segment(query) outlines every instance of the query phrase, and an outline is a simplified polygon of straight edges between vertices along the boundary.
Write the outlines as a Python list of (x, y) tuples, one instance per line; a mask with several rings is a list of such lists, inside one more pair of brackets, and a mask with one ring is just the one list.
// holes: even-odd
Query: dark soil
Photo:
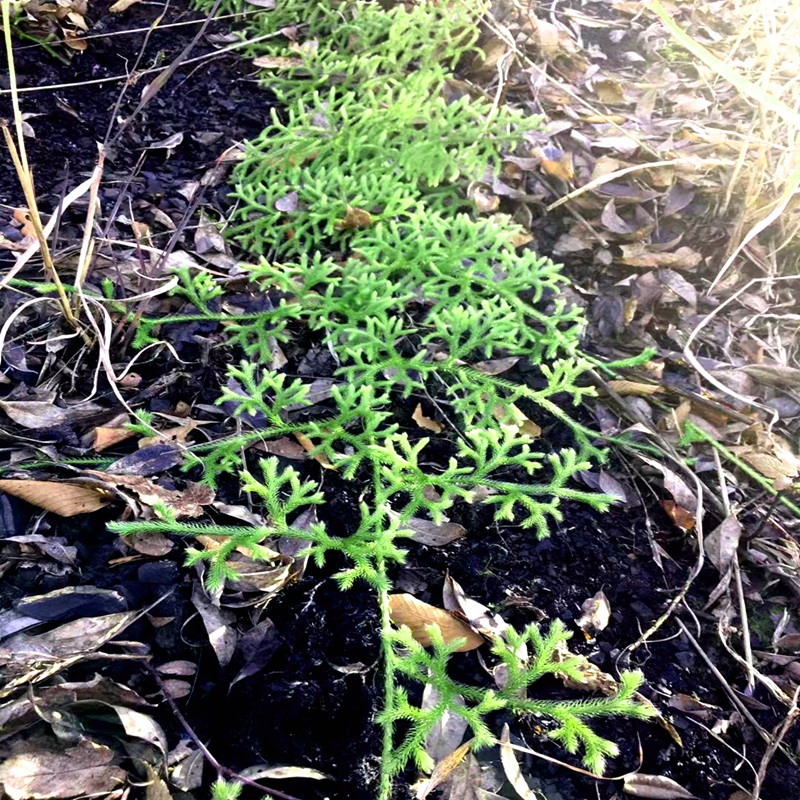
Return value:
[[(109, 205), (125, 187), (135, 206), (148, 202), (173, 217), (183, 211), (187, 202), (176, 191), (189, 181), (198, 179), (229, 146), (261, 133), (270, 114), (271, 98), (255, 81), (249, 63), (231, 54), (178, 68), (170, 80), (119, 137), (117, 124), (111, 130), (112, 142), (107, 151), (102, 199)], [(29, 120), (37, 138), (25, 140), (41, 206), (46, 211), (55, 206), (65, 184), (71, 189), (91, 174), (98, 157), (97, 144), (105, 141), (109, 122), (124, 83), (119, 80), (20, 94), (22, 112), (40, 115)], [(136, 3), (124, 15), (109, 15), (107, 0), (92, 2), (88, 18), (95, 24), (89, 34), (112, 34), (137, 29), (143, 32), (88, 39), (88, 49), (79, 53), (62, 48), (71, 61), (68, 67), (35, 46), (20, 46), (14, 51), (19, 88), (80, 83), (129, 74), (140, 55), (148, 28), (164, 7), (147, 3)], [(172, 1), (161, 25), (152, 32), (139, 63), (139, 70), (171, 64), (194, 38), (205, 18), (189, 8), (187, 0)], [(12, 208), (25, 203), (11, 160), (5, 157), (0, 164), (0, 203)], [(117, 117), (127, 119), (134, 110), (143, 91), (156, 74), (142, 75), (126, 89)], [(183, 142), (172, 149), (146, 148), (183, 132)], [(189, 55), (190, 59), (215, 51), (205, 36)], [(7, 94), (0, 96), (0, 116), (11, 118), (10, 100)], [(230, 33), (223, 24), (209, 25), (208, 35)], [(167, 25), (196, 19), (196, 24), (163, 28)], [(7, 72), (3, 70), (2, 88), (8, 88)]]
[[(339, 800), (369, 800), (375, 796), (381, 740), (374, 722), (380, 696), (376, 607), (370, 592), (360, 586), (342, 594), (331, 577), (338, 565), (309, 569), (301, 581), (283, 591), (266, 609), (282, 643), (263, 671), (228, 688), (239, 664), (221, 671), (189, 599), (194, 575), (183, 568), (180, 547), (167, 557), (108, 566), (128, 550), (103, 526), (118, 510), (39, 525), (38, 531), (61, 535), (78, 548), (77, 569), (62, 575), (22, 563), (5, 571), (0, 596), (3, 608), (24, 597), (78, 584), (118, 589), (132, 608), (144, 608), (173, 590), (153, 611), (166, 623), (156, 627), (143, 618), (125, 632), (125, 640), (145, 643), (155, 665), (185, 657), (200, 664), (191, 696), (178, 701), (188, 721), (218, 759), (236, 770), (263, 762), (315, 767), (335, 778), (317, 791), (304, 782), (280, 782), (280, 789), (302, 798), (324, 796)], [(617, 509), (603, 516), (577, 506), (567, 506), (566, 521), (544, 542), (517, 528), (495, 525), (487, 514), (468, 505), (457, 506), (451, 518), (467, 527), (466, 537), (440, 550), (412, 544), (407, 564), (394, 577), (396, 587), (438, 605), (446, 569), (474, 599), (498, 609), (515, 626), (559, 617), (575, 632), (573, 647), (600, 668), (614, 673), (621, 652), (659, 615), (679, 589), (694, 558), (691, 543), (655, 505), (649, 512), (654, 537), (674, 561), (664, 559), (664, 573), (653, 562), (642, 509)], [(129, 182), (131, 203), (146, 215), (153, 205), (178, 220), (186, 205), (176, 189), (196, 179), (232, 144), (262, 131), (271, 106), (270, 96), (253, 81), (247, 64), (228, 56), (180, 69), (110, 151), (102, 197), (105, 211)], [(739, 784), (751, 787), (753, 776), (733, 751), (744, 752), (757, 768), (764, 746), (746, 723), (734, 722), (725, 734), (726, 748), (686, 716), (665, 707), (666, 697), (684, 692), (720, 707), (716, 719), (730, 719), (731, 704), (700, 656), (668, 623), (648, 647), (633, 654), (633, 663), (646, 673), (645, 694), (672, 720), (683, 741), (682, 748), (656, 723), (608, 722), (598, 730), (620, 744), (621, 754), (609, 764), (609, 776), (633, 771), (670, 776), (701, 800), (728, 800)], [(44, 209), (53, 207), (64, 181), (73, 187), (91, 171), (121, 86), (116, 82), (23, 95), (23, 110), (41, 114), (30, 121), (37, 135), (28, 148)], [(136, 58), (145, 34), (92, 39), (87, 50), (74, 56), (68, 68), (35, 49), (19, 48), (16, 63), (21, 87), (67, 83), (123, 74)], [(619, 795), (620, 782), (598, 782), (545, 761), (523, 759), (525, 769), (549, 800), (583, 800)], [(155, 397), (139, 396), (151, 410), (171, 409), (180, 400), (212, 404), (225, 362), (235, 356), (228, 352), (195, 371), (183, 371)], [(360, 488), (326, 473), (320, 517), (333, 533), (345, 533), (355, 521)], [(157, 689), (148, 673), (131, 662), (94, 662), (70, 671), (71, 681), (100, 672), (151, 697)], [(98, 2), (90, 10), (95, 32), (147, 27), (163, 7), (140, 3), (120, 18), (106, 13), (108, 3)], [(602, 588), (614, 611), (608, 628), (589, 642), (574, 624), (582, 602)], [(194, 25), (154, 31), (141, 62), (172, 61), (197, 32)], [(800, 774), (778, 754), (762, 789), (761, 800), (800, 797)], [(24, 533), (34, 513), (27, 504), (0, 494), (2, 536)], [(521, 720), (514, 729), (533, 748), (577, 764), (542, 736), (537, 721)], [(0, 201), (12, 209), (23, 201), (9, 160), (0, 166)], [(709, 637), (702, 645), (729, 681), (741, 689), (744, 675)], [(462, 680), (487, 683), (475, 652), (455, 657), (454, 668)], [(165, 703), (153, 712), (174, 745), (187, 735)], [(768, 731), (781, 721), (783, 712), (759, 689), (755, 697), (769, 708), (753, 714)], [(689, 596), (690, 605), (699, 610), (718, 577), (708, 567)], [(174, 368), (162, 360), (142, 369), (143, 387)], [(194, 17), (183, 0), (171, 4), (166, 23)], [(184, 141), (170, 152), (145, 147), (182, 131)], [(135, 106), (145, 78), (128, 92), (119, 113), (125, 117)], [(234, 481), (222, 485), (219, 500), (240, 503)], [(543, 693), (563, 694), (557, 683), (542, 682)], [(398, 781), (397, 798), (410, 796), (409, 785)], [(224, 188), (208, 203), (225, 203)], [(191, 55), (212, 50), (205, 40)], [(239, 615), (244, 630), (250, 621), (246, 610)], [(791, 734), (786, 745), (794, 750), (798, 737)], [(304, 468), (319, 479), (316, 463)], [(6, 95), (0, 113), (9, 115)]]

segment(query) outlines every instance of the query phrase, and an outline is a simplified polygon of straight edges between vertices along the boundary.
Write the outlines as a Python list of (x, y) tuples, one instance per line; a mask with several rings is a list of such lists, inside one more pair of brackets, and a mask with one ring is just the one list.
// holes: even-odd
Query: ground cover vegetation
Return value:
[[(422, 513), (438, 525), (455, 501), (473, 502), (479, 490), (499, 521), (516, 522), (540, 538), (548, 535), (549, 520), (561, 521), (560, 501), (579, 500), (603, 511), (614, 498), (577, 488), (574, 476), (603, 454), (593, 442), (596, 434), (574, 421), (560, 406), (566, 396), (575, 406), (590, 389), (578, 379), (593, 363), (577, 354), (583, 322), (580, 310), (558, 295), (563, 279), (553, 261), (514, 246), (523, 230), (511, 221), (478, 219), (463, 210), (462, 180), (481, 176), (540, 122), (467, 96), (450, 100), (444, 94), (452, 67), (474, 49), (482, 9), (422, 3), (385, 9), (369, 1), (309, 7), (287, 1), (267, 17), (269, 26), (307, 18), (306, 44), (270, 83), (282, 105), (261, 137), (250, 143), (233, 179), (239, 206), (229, 234), (248, 252), (265, 258), (248, 270), (250, 281), (279, 293), (269, 309), (245, 316), (217, 310), (222, 290), (203, 274), (182, 270), (177, 291), (195, 308), (191, 314), (139, 321), (136, 345), (155, 344), (162, 324), (223, 322), (249, 358), (232, 368), (220, 402), (232, 403), (238, 418), (262, 420), (257, 429), (195, 451), (187, 466), (199, 463), (210, 486), (225, 472), (238, 474), (246, 467), (242, 449), (260, 439), (298, 433), (314, 445), (311, 453), (347, 478), (368, 481), (357, 531), (346, 538), (331, 537), (321, 524), (297, 531), (289, 521), (307, 505), (324, 501), (319, 488), (273, 458), (261, 462), (261, 476), (244, 471), (242, 489), (263, 504), (271, 525), (266, 528), (233, 528), (165, 520), (113, 523), (111, 529), (126, 534), (154, 531), (225, 538), (214, 551), (189, 550), (189, 561), (208, 561), (207, 586), (216, 591), (238, 574), (227, 559), (241, 547), (258, 559), (265, 541), (288, 535), (301, 538), (320, 567), (331, 551), (344, 553), (352, 565), (336, 575), (343, 590), (364, 579), (377, 591), (384, 642), (385, 706), (378, 719), (385, 729), (380, 797), (390, 797), (392, 777), (413, 762), (428, 773), (434, 766), (423, 746), (447, 713), (464, 715), (478, 748), (495, 741), (483, 717), (502, 708), (552, 717), (560, 724), (551, 734), (571, 752), (583, 747), (586, 766), (599, 773), (616, 746), (591, 731), (590, 719), (604, 715), (651, 716), (652, 709), (634, 698), (641, 674), (625, 674), (616, 697), (560, 702), (527, 698), (527, 688), (547, 672), (579, 675), (575, 664), (557, 657), (567, 635), (557, 624), (544, 637), (534, 625), (519, 635), (508, 629), (492, 651), (510, 669), (508, 684), (494, 691), (455, 684), (447, 675), (447, 658), (464, 644), (432, 634), (434, 654), (428, 655), (409, 630), (393, 632), (389, 570), (404, 559), (401, 541), (413, 534), (412, 521)], [(270, 369), (273, 341), (284, 343), (299, 335), (301, 324), (333, 350), (342, 383), (331, 388), (332, 415), (289, 424), (287, 411), (308, 405), (309, 384)], [(427, 439), (412, 442), (392, 414), (394, 397), (433, 393), (452, 411), (455, 432), (447, 465), (436, 471), (425, 468)], [(577, 446), (548, 454), (537, 452), (525, 430), (521, 403), (543, 410), (571, 430)], [(493, 358), (525, 359), (538, 369), (539, 388), (509, 382), (480, 368)], [(434, 686), (442, 699), (430, 710), (414, 709), (397, 680), (401, 674)], [(283, 44), (259, 49), (264, 59), (285, 59)], [(410, 723), (400, 742), (395, 735), (397, 721)]]

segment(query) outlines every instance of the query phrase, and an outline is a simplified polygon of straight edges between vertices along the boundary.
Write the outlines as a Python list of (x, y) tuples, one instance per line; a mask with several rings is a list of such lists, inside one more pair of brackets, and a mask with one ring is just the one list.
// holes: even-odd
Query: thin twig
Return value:
[(766, 749), (762, 758), (750, 800), (759, 800), (760, 793), (768, 766), (780, 746), (783, 739), (794, 724), (800, 714), (797, 703), (800, 692), (800, 685), (795, 690), (792, 705), (788, 711), (784, 720), (777, 732), (773, 735)]

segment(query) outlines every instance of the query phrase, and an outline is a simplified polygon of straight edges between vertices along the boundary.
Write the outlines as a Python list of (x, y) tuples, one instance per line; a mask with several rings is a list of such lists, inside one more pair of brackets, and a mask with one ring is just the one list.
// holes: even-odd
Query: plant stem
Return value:
[[(378, 595), (380, 609), (383, 664), (384, 711), (394, 705), (395, 687), (396, 678), (394, 663), (395, 656), (392, 642), (387, 635), (391, 628), (391, 621), (389, 595), (388, 590), (381, 590)], [(382, 766), (378, 800), (389, 800), (391, 795), (392, 783), (391, 775), (386, 768), (392, 754), (394, 745), (394, 723), (389, 719), (382, 721), (383, 733), (382, 758)], [(379, 559), (377, 565), (378, 570), (385, 574), (385, 568), (384, 559)]]

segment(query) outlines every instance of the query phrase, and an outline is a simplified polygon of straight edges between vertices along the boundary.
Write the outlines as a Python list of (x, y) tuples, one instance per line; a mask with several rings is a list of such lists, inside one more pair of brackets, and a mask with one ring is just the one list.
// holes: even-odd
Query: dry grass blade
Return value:
[(64, 316), (73, 327), (78, 328), (78, 323), (72, 311), (63, 285), (53, 262), (39, 212), (32, 176), (28, 162), (24, 139), (23, 122), (17, 91), (16, 74), (11, 36), (10, 0), (2, 0), (2, 16), (4, 32), (4, 41), (9, 72), (10, 91), (17, 139), (16, 145), (6, 124), (2, 124), (3, 134), (28, 205), (31, 219), (42, 253), (45, 268), (56, 286)]

